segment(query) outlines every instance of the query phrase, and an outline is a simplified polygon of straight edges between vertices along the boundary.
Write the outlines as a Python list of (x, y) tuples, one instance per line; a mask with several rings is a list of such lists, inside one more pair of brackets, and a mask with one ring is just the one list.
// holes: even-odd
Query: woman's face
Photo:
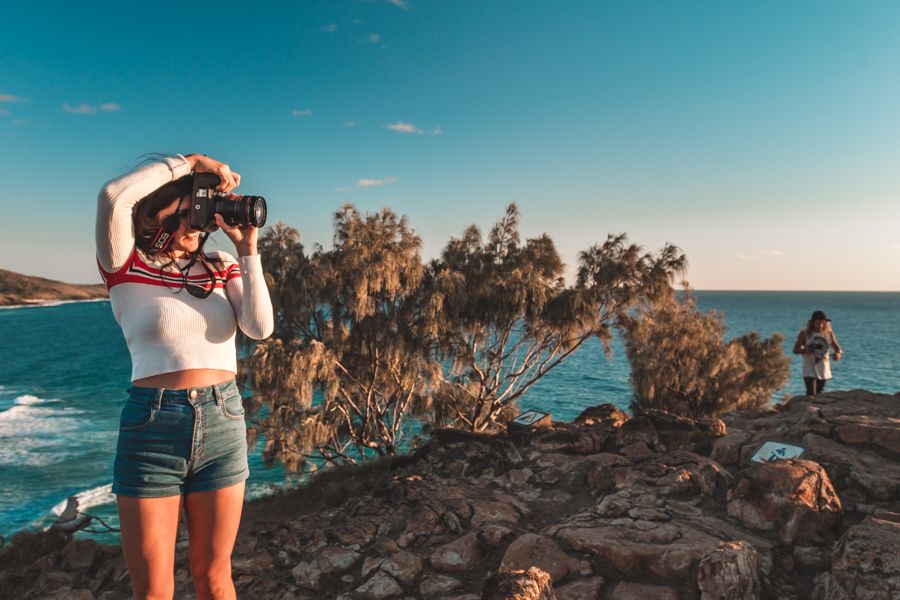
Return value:
[(173, 214), (177, 213), (180, 217), (179, 226), (175, 233), (173, 234), (174, 238), (169, 248), (173, 251), (176, 257), (196, 251), (199, 246), (199, 241), (201, 232), (190, 228), (190, 196), (185, 196), (179, 201), (173, 203), (160, 211), (157, 215), (157, 220), (160, 225), (168, 217)]
[(823, 319), (814, 320), (812, 324), (815, 331), (823, 331), (826, 329), (826, 325), (827, 321)]

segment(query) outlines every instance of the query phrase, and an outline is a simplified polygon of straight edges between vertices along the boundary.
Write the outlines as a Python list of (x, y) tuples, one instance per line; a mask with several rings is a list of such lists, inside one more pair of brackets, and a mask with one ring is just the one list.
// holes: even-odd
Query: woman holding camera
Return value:
[(822, 310), (816, 310), (812, 314), (805, 328), (799, 333), (793, 348), (793, 353), (803, 355), (803, 375), (807, 396), (815, 396), (822, 392), (828, 379), (832, 378), (829, 354), (830, 349), (834, 348), (834, 360), (838, 361), (842, 359), (843, 350), (837, 341), (831, 326), (831, 321)]
[(245, 481), (248, 476), (246, 435), (241, 396), (236, 386), (236, 328), (255, 340), (269, 336), (273, 328), (273, 312), (257, 249), (258, 229), (248, 224), (228, 225), (219, 213), (214, 220), (235, 245), (237, 259), (224, 252), (203, 253), (201, 233), (189, 226), (194, 173), (213, 173), (219, 177), (219, 192), (228, 192), (240, 185), (240, 175), (223, 163), (201, 154), (167, 156), (107, 183), (99, 193), (96, 229), (98, 263), (109, 293), (113, 313), (123, 331), (132, 360), (132, 387), (121, 415), (112, 490), (117, 496), (123, 549), (136, 598), (172, 598), (174, 591), (174, 554), (180, 512), (184, 509), (190, 538), (190, 569), (199, 598), (235, 598), (230, 559), (241, 515)]

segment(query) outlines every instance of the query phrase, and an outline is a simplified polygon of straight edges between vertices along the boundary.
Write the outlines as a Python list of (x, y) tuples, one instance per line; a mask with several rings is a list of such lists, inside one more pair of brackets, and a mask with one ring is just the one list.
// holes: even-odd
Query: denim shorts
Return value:
[(129, 391), (129, 398), (121, 413), (112, 490), (117, 495), (148, 498), (170, 496), (221, 489), (245, 481), (249, 475), (245, 422), (241, 394), (232, 380), (218, 385), (177, 390), (133, 387)]

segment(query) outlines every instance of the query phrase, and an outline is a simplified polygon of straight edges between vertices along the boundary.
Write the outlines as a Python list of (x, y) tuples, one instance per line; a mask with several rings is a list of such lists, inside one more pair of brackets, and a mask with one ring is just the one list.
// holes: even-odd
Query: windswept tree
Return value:
[(722, 316), (714, 312), (705, 314), (696, 309), (694, 296), (687, 294), (681, 302), (672, 294), (641, 307), (633, 317), (622, 321), (627, 356), (631, 365), (631, 378), (634, 391), (633, 409), (638, 410), (645, 408), (663, 409), (679, 415), (696, 418), (710, 416), (739, 409), (764, 407), (775, 392), (786, 384), (789, 376), (789, 360), (783, 350), (783, 337), (776, 332), (771, 338), (761, 339), (755, 331), (725, 343), (725, 327)]
[(452, 239), (431, 266), (429, 313), (434, 315), (442, 367), (434, 398), (435, 422), (479, 432), (493, 429), (517, 411), (517, 401), (530, 388), (592, 337), (598, 337), (608, 350), (611, 328), (639, 301), (652, 300), (671, 289), (673, 278), (685, 268), (685, 258), (676, 247), (668, 245), (657, 255), (643, 252), (639, 246), (628, 244), (625, 235), (609, 236), (604, 244), (596, 245), (580, 255), (577, 285), (568, 288), (563, 281), (563, 264), (551, 239), (547, 235), (520, 241), (518, 208), (512, 203), (484, 240), (475, 225), (469, 227), (460, 239)]
[(297, 231), (279, 224), (267, 231), (260, 244), (276, 315), (276, 328), (271, 338), (257, 345), (247, 364), (255, 393), (270, 409), (258, 426), (267, 439), (263, 457), (269, 462), (279, 457), (289, 470), (300, 470), (310, 458), (333, 462), (354, 463), (368, 456), (396, 453), (409, 418), (429, 409), (428, 377), (437, 368), (420, 308), (425, 269), (420, 256), (421, 240), (401, 217), (386, 209), (376, 214), (363, 215), (347, 204), (335, 214), (333, 246), (329, 251), (317, 246), (309, 256), (300, 243)]

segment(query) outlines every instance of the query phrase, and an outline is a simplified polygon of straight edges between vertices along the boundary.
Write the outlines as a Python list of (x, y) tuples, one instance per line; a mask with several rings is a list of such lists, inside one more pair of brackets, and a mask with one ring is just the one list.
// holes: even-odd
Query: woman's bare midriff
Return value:
[(132, 381), (133, 387), (176, 389), (182, 389), (196, 387), (204, 387), (229, 381), (235, 377), (235, 373), (227, 370), (207, 369), (188, 369), (153, 376)]

